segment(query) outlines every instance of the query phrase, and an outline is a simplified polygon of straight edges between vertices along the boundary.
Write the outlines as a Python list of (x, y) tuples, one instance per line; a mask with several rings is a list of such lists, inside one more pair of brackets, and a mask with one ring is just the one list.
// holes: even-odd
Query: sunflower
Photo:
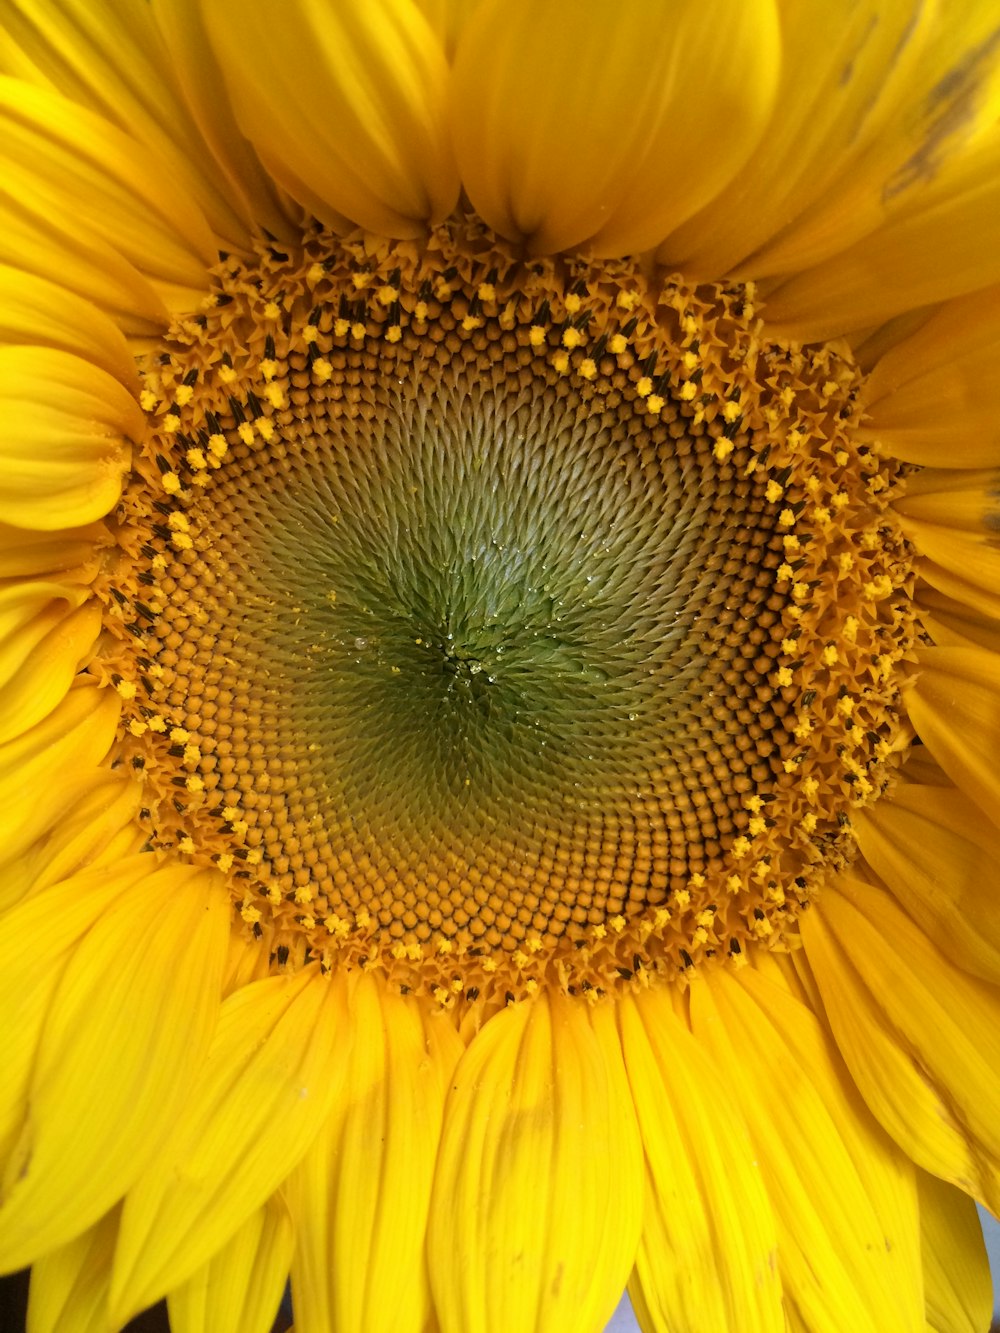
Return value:
[(2, 1021), (0, 1267), (32, 1267), (29, 1325), (37, 1333), (113, 1330), (165, 1296), (174, 1333), (265, 1333), (290, 1275), (297, 1333), (589, 1333), (604, 1326), (626, 1282), (643, 1330), (975, 1333), (989, 1323), (990, 1283), (973, 1201), (1000, 1211), (1000, 908), (997, 888), (1000, 716), (1000, 27), (989, 1), (860, 0), (821, 6), (788, 1), (290, 0), (9, 0), (0, 35), (0, 713)]

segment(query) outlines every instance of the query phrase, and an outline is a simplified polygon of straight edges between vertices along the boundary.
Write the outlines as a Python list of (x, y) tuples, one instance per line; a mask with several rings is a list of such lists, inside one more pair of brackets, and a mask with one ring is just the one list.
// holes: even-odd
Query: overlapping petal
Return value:
[(611, 1013), (595, 1011), (595, 1025), (583, 1009), (557, 993), (510, 1006), (491, 1019), (475, 1037), (456, 1068), (448, 1100), (432, 1198), (428, 1252), (437, 1321), (443, 1333), (527, 1333), (538, 1328), (557, 1333), (599, 1333), (615, 1307), (633, 1261), (641, 1222), (641, 1162), (639, 1136)]
[(302, 1333), (323, 1333), (328, 1328), (357, 1333), (421, 1333), (432, 1314), (424, 1242), (446, 1091), (464, 1047), (449, 1019), (388, 990), (381, 982), (362, 977), (354, 990), (351, 1008), (351, 1032), (344, 1091), (312, 1147), (290, 1176), (287, 1191), (299, 1238), (291, 1277), (296, 1323)]
[(989, 1260), (976, 1207), (967, 1195), (924, 1171), (918, 1171), (917, 1176), (928, 1333), (980, 1333), (989, 1326), (993, 1305)]
[(970, 607), (967, 602), (958, 601), (928, 584), (918, 585), (916, 593), (921, 623), (932, 640), (937, 646), (966, 648), (977, 647), (985, 648), (1000, 656), (1000, 625), (991, 617)]
[(831, 338), (880, 323), (904, 311), (969, 293), (1000, 281), (1000, 131), (934, 169), (916, 207), (889, 218), (874, 232), (815, 267), (799, 272), (768, 292), (768, 322), (777, 334), (807, 342)]
[[(16, 1102), (0, 1188), (0, 1266), (21, 1267), (90, 1226), (120, 1198), (159, 1150), (164, 1133), (185, 1099), (195, 1069), (206, 1049), (216, 1020), (229, 905), (215, 874), (178, 868), (145, 875), (102, 912), (54, 975), (59, 979), (39, 1026), (35, 1018), (25, 1027), (38, 1036), (23, 1097)], [(7, 920), (6, 942), (18, 952), (10, 965), (22, 974), (36, 963), (37, 935), (26, 922), (42, 901), (38, 894)], [(71, 909), (73, 886), (50, 889), (51, 911)]]
[[(0, 40), (0, 70), (42, 87), (56, 90), (78, 105), (92, 111), (151, 149), (167, 166), (184, 193), (201, 208), (214, 233), (228, 245), (247, 245), (253, 223), (273, 222), (273, 190), (258, 163), (243, 176), (220, 169), (211, 136), (202, 132), (194, 94), (201, 80), (208, 82), (212, 72), (201, 61), (185, 62), (183, 52), (164, 40), (162, 14), (149, 4), (124, 6), (112, 0), (13, 0), (5, 8)], [(181, 22), (187, 17), (180, 3), (171, 7)], [(245, 160), (253, 157), (245, 145)]]
[(917, 1205), (912, 1166), (868, 1114), (817, 1017), (789, 988), (746, 968), (738, 981), (726, 972), (716, 972), (691, 991), (692, 1030), (729, 1073), (729, 1086), (746, 1119), (778, 1225), (778, 1255), (787, 1311), (812, 1333), (841, 1333), (845, 1329), (923, 1333)]
[(904, 494), (894, 504), (904, 534), (913, 542), (919, 554), (918, 571), (927, 582), (995, 620), (1000, 614), (1000, 550), (997, 539), (1000, 528), (1000, 470), (976, 471), (928, 469), (911, 479)]
[(853, 162), (885, 134), (886, 125), (911, 90), (915, 64), (934, 37), (933, 7), (918, 0), (866, 0), (846, 6), (812, 6), (786, 2), (779, 6), (781, 50), (780, 81), (768, 125), (749, 160), (727, 185), (724, 196), (709, 203), (664, 242), (657, 255), (667, 265), (712, 278), (734, 271), (752, 252), (782, 233)]
[(1000, 658), (985, 648), (922, 647), (918, 654), (918, 670), (907, 684), (904, 696), (909, 716), (932, 755), (956, 785), (989, 816), (995, 825), (1000, 827), (1000, 779), (995, 760), (1000, 742)]
[(901, 782), (890, 795), (854, 815), (855, 831), (863, 856), (911, 916), (955, 964), (989, 981), (1000, 984), (1000, 874), (996, 854), (996, 831), (959, 789)]
[(92, 1226), (37, 1260), (33, 1266), (29, 1294), (27, 1327), (35, 1333), (107, 1333), (107, 1299), (111, 1264), (120, 1209), (116, 1206)]
[[(946, 6), (919, 6), (888, 65), (886, 115), (875, 135), (860, 134), (848, 149), (820, 198), (746, 260), (740, 271), (757, 278), (783, 275), (780, 287), (769, 291), (769, 319), (775, 329), (808, 342), (876, 324), (902, 311), (980, 288), (997, 280), (995, 241), (998, 137), (997, 109), (1000, 104), (1000, 32), (991, 0), (969, 0), (959, 20)], [(871, 31), (879, 31), (884, 14), (878, 13)], [(913, 63), (898, 80), (900, 56), (904, 66)]]
[(84, 359), (116, 379), (136, 397), (139, 391), (139, 378), (133, 356), (119, 327), (107, 314), (59, 284), (4, 264), (0, 269), (0, 344), (55, 349)]
[(287, 976), (274, 976), (244, 987), (224, 1001), (215, 1034), (196, 1081), (156, 1161), (132, 1189), (125, 1201), (112, 1278), (111, 1315), (119, 1323), (187, 1280), (223, 1246), (278, 1187), (309, 1147), (342, 1085), (344, 1067), (334, 1052), (347, 1027), (343, 985), (321, 974), (315, 966)]
[(72, 353), (47, 348), (0, 346), (0, 520), (10, 524), (49, 530), (86, 524), (106, 514), (119, 497), (131, 457), (131, 441), (143, 438), (145, 421), (134, 397), (105, 371)]
[(621, 1001), (618, 1018), (625, 1061), (644, 1147), (646, 1179), (643, 1231), (630, 1287), (645, 1313), (643, 1327), (656, 1333), (697, 1333), (706, 1328), (762, 1333), (784, 1329), (775, 1221), (762, 1173), (740, 1112), (717, 1069), (675, 1011), (670, 993), (660, 987)]
[(1000, 466), (1000, 422), (992, 393), (987, 390), (1000, 379), (1000, 288), (993, 286), (947, 303), (917, 330), (879, 357), (864, 387), (867, 420), (859, 427), (859, 437), (877, 440), (894, 456), (925, 467), (979, 468)]
[(826, 1016), (853, 1077), (874, 1114), (915, 1163), (953, 1183), (995, 1211), (1000, 1205), (1000, 1092), (995, 1073), (1000, 1055), (1000, 990), (955, 967), (886, 892), (854, 878), (842, 877), (837, 889), (829, 889), (802, 923), (805, 948), (825, 1004)]
[(453, 132), (463, 183), (478, 213), (503, 236), (525, 240), (534, 253), (549, 253), (584, 244), (598, 254), (622, 254), (646, 250), (723, 189), (756, 145), (769, 114), (777, 84), (780, 40), (775, 6), (763, 0), (750, 9), (734, 0), (709, 0), (699, 7), (663, 6), (644, 0), (625, 7), (603, 0), (581, 6), (562, 0), (540, 6), (527, 0), (486, 0), (466, 25), (455, 56)]
[(26, 731), (44, 718), (68, 692), (75, 675), (89, 657), (101, 627), (99, 607), (87, 600), (82, 589), (52, 583), (24, 582), (0, 591), (0, 745)]
[(42, 721), (0, 747), (0, 857), (16, 858), (59, 821), (64, 811), (90, 787), (99, 762), (104, 758), (114, 737), (121, 703), (113, 692), (84, 684), (73, 687), (63, 701)]
[(295, 1243), (295, 1233), (288, 1209), (280, 1195), (274, 1195), (248, 1218), (212, 1258), (183, 1284), (168, 1294), (168, 1305), (171, 1333), (267, 1333), (271, 1330), (283, 1291)]
[(207, 265), (215, 259), (215, 242), (201, 212), (185, 198), (165, 167), (126, 134), (56, 92), (26, 84), (20, 80), (0, 76), (0, 165), (9, 194), (42, 217), (48, 213), (64, 216), (81, 239), (106, 239), (116, 251), (150, 278), (199, 291), (205, 286)]
[(136, 818), (142, 802), (142, 788), (125, 774), (102, 767), (95, 769), (67, 799), (57, 824), (38, 838), (28, 849), (10, 858), (0, 852), (0, 909), (13, 905), (30, 892), (35, 892), (92, 867), (112, 867), (139, 851), (145, 842), (145, 833)]
[(459, 184), (449, 144), (447, 109), (447, 70), (444, 53), (427, 21), (409, 0), (374, 0), (364, 5), (323, 6), (295, 0), (283, 6), (279, 22), (268, 8), (226, 0), (203, 5), (203, 15), (238, 123), (274, 179), (305, 208), (339, 231), (357, 223), (383, 236), (418, 236), (428, 223), (443, 220), (457, 203)]
[(97, 521), (88, 525), (55, 531), (33, 530), (0, 522), (0, 579), (55, 579), (82, 586), (91, 584), (100, 562), (100, 547), (107, 542), (107, 530)]

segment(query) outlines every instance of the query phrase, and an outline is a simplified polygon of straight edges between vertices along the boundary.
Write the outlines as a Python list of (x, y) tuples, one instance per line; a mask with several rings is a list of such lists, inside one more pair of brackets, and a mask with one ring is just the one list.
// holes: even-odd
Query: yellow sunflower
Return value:
[(8, 0), (0, 9), (0, 910), (0, 1269), (31, 1267), (31, 1333), (100, 1333), (166, 1296), (174, 1333), (265, 1333), (290, 1273), (297, 1333), (595, 1333), (627, 1284), (645, 1333), (983, 1333), (991, 1292), (973, 1200), (1000, 1210), (1000, 405), (1000, 25), (994, 0), (939, 0), (469, 0)]

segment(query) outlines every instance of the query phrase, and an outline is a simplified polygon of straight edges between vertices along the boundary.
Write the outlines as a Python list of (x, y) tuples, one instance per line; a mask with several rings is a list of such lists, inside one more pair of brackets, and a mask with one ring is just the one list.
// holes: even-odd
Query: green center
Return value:
[(713, 574), (691, 557), (729, 525), (714, 466), (687, 447), (637, 449), (621, 426), (581, 413), (571, 395), (527, 393), (511, 401), (469, 381), (428, 397), (419, 383), (397, 382), (385, 389), (388, 407), (371, 427), (357, 422), (284, 459), (263, 485), (235, 472), (214, 494), (241, 510), (228, 535), (231, 566), (247, 568), (245, 593), (234, 608), (233, 653), (255, 672), (259, 707), (304, 754), (327, 811), (383, 837), (416, 827), (446, 837), (488, 824), (533, 825), (641, 795), (654, 767), (674, 766), (690, 737), (684, 723), (701, 678), (698, 619)]

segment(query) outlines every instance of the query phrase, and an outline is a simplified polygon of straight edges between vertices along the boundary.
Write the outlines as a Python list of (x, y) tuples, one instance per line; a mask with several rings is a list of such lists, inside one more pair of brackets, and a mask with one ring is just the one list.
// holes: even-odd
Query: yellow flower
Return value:
[(1000, 710), (1000, 57), (992, 3), (601, 0), (361, 1), (19, 0), (4, 8), (0, 55), (0, 711), (2, 1031), (0, 1265), (32, 1268), (32, 1328), (111, 1329), (166, 1295), (175, 1333), (265, 1333), (290, 1271), (298, 1333), (587, 1333), (601, 1329), (627, 1281), (643, 1329), (897, 1333), (985, 1329), (991, 1296), (973, 1200), (1000, 1210), (1000, 911), (997, 894)]

